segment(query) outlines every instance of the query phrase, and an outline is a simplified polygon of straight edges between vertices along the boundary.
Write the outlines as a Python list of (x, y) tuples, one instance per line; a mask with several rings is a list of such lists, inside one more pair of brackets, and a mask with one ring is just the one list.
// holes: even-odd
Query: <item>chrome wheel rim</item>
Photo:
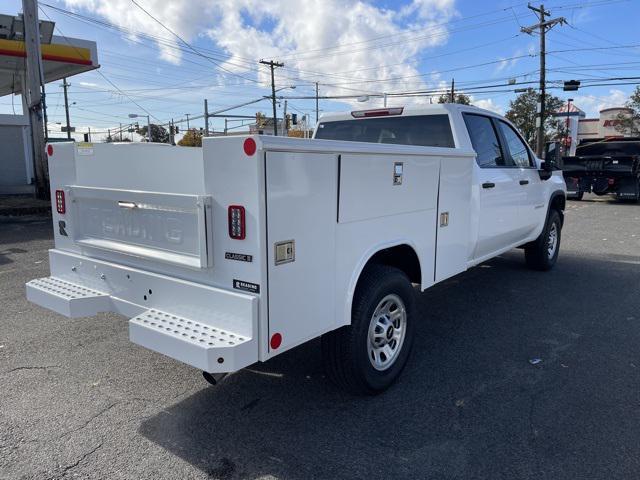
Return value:
[(397, 294), (391, 294), (384, 297), (378, 304), (371, 318), (367, 343), (367, 350), (370, 362), (376, 370), (383, 371), (391, 367), (398, 358), (405, 339), (407, 326), (407, 312), (403, 301)]
[(549, 259), (553, 258), (557, 248), (558, 238), (558, 229), (555, 221), (551, 226), (548, 237), (547, 246), (548, 257)]

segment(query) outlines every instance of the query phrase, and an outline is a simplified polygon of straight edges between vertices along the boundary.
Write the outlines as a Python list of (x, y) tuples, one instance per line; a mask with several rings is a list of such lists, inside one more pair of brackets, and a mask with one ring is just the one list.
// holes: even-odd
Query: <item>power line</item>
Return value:
[(165, 29), (177, 38), (187, 47), (191, 50), (197, 55), (208, 60), (222, 70), (228, 73), (252, 82), (259, 83), (257, 80), (249, 78), (231, 71), (227, 69), (221, 65), (217, 62), (213, 60), (208, 56), (204, 55), (187, 42), (179, 35), (155, 17), (145, 9), (135, 0), (130, 1), (135, 5), (141, 10)]
[[(149, 115), (157, 120), (160, 120), (153, 115), (143, 107), (133, 100), (127, 94), (120, 90), (120, 88), (102, 73), (99, 69), (94, 70), (106, 81), (111, 85), (119, 92), (126, 97), (135, 105)], [(72, 47), (77, 51), (78, 51), (76, 46), (72, 44), (61, 29), (56, 25), (55, 27), (61, 35), (67, 44)], [(51, 21), (51, 19), (47, 13), (39, 6), (40, 11)]]

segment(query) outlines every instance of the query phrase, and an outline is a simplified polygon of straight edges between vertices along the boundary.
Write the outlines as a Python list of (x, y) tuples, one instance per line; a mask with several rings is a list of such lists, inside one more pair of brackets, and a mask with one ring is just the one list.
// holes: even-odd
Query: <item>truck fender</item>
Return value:
[(352, 304), (356, 288), (359, 280), (364, 269), (371, 259), (380, 251), (394, 247), (405, 245), (412, 249), (417, 256), (421, 271), (424, 272), (422, 268), (422, 262), (417, 250), (415, 243), (408, 239), (403, 238), (374, 245), (368, 248), (362, 255), (357, 263), (349, 281), (346, 297), (345, 308), (341, 320), (336, 328), (346, 325), (350, 325), (351, 319)]
[(520, 246), (519, 248), (524, 248), (535, 242), (539, 236), (544, 230), (551, 209), (555, 202), (561, 201), (562, 208), (559, 210), (560, 215), (561, 223), (564, 224), (564, 215), (563, 210), (566, 203), (566, 193), (562, 190), (556, 190), (551, 193), (547, 205), (547, 212), (544, 218), (544, 220), (535, 232), (535, 237), (531, 240)]
[(559, 210), (560, 215), (562, 224), (564, 223), (564, 213), (563, 213), (566, 203), (566, 195), (564, 191), (560, 190), (556, 190), (550, 195), (549, 200), (547, 207), (547, 214), (545, 218), (545, 222), (549, 215), (551, 209), (555, 202), (560, 201), (561, 203), (561, 207)]

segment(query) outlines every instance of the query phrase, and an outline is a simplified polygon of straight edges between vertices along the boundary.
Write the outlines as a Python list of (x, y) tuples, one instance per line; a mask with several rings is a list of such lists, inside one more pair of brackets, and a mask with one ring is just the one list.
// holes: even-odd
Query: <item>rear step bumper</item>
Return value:
[(26, 296), (29, 301), (71, 318), (96, 315), (98, 312), (109, 311), (111, 302), (108, 294), (78, 285), (53, 277), (47, 277), (33, 280), (26, 284)]
[(129, 330), (130, 340), (135, 343), (210, 373), (218, 373), (234, 371), (244, 367), (243, 361), (251, 356), (253, 346), (251, 339), (217, 328), (164, 312), (151, 309), (129, 320)]
[[(130, 341), (210, 373), (227, 373), (236, 371), (258, 361), (259, 356), (257, 336), (257, 297), (164, 276), (63, 252), (52, 250), (50, 254), (52, 276), (31, 281), (26, 284), (27, 299), (32, 302), (68, 317), (92, 316), (100, 312), (115, 312), (128, 316)], [(140, 291), (146, 292), (142, 305)]]

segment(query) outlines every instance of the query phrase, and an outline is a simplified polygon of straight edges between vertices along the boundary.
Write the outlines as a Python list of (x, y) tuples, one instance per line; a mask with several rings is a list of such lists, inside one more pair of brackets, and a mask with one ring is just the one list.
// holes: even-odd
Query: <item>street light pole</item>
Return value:
[(132, 119), (135, 118), (141, 117), (145, 117), (146, 115), (147, 121), (147, 125), (148, 133), (147, 138), (148, 136), (148, 143), (152, 142), (151, 128), (150, 119), (150, 115), (129, 114), (128, 117)]
[(570, 98), (567, 101), (567, 112), (566, 125), (565, 146), (565, 155), (569, 155), (569, 146), (570, 148), (569, 142), (570, 134), (569, 136), (570, 126), (570, 107), (572, 100), (574, 99)]

